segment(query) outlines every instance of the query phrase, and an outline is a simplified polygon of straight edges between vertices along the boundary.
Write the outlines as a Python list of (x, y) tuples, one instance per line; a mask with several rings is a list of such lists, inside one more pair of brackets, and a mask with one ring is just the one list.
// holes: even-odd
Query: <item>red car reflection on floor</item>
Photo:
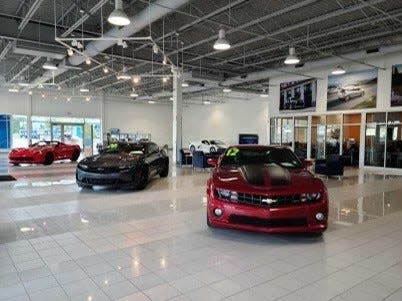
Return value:
[(207, 183), (207, 224), (211, 227), (229, 228), (270, 233), (307, 232), (322, 233), (327, 229), (328, 207), (327, 191), (322, 181), (307, 170), (308, 162), (303, 164), (290, 149), (285, 147), (250, 145), (230, 146), (219, 159), (209, 159), (208, 164), (215, 166)]
[(69, 159), (76, 162), (80, 155), (81, 151), (80, 147), (77, 145), (71, 145), (56, 141), (41, 141), (34, 144), (27, 148), (16, 148), (11, 150), (8, 157), (11, 164), (18, 165), (22, 163), (35, 164), (40, 164), (49, 165), (58, 160), (64, 160)]

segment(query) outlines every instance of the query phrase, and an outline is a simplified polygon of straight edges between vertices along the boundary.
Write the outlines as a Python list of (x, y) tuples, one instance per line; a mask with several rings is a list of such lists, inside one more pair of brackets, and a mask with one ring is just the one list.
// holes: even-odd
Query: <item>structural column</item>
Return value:
[(311, 159), (311, 152), (312, 134), (312, 116), (310, 115), (308, 116), (307, 131), (307, 159)]
[(106, 97), (104, 93), (102, 93), (101, 102), (100, 109), (101, 107), (100, 113), (101, 111), (101, 118), (102, 140), (103, 142), (103, 136), (106, 132), (105, 123), (105, 105)]
[(27, 97), (27, 131), (28, 145), (32, 144), (32, 106), (32, 100), (33, 96), (28, 94)]
[(173, 72), (173, 123), (172, 128), (173, 134), (172, 132), (173, 156), (173, 162), (179, 163), (180, 156), (179, 152), (182, 147), (182, 118), (183, 106), (182, 83), (182, 76), (180, 72), (181, 71), (174, 67)]

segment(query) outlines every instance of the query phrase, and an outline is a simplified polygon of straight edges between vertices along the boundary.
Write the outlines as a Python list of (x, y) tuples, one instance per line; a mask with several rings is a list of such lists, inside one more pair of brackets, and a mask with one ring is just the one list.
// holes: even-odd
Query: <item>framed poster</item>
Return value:
[(311, 79), (281, 83), (280, 86), (280, 105), (279, 107), (280, 111), (315, 111), (316, 106), (317, 84), (317, 79), (311, 77)]
[(398, 65), (394, 65), (392, 68), (392, 75), (391, 94), (391, 107), (398, 106), (402, 106), (402, 64)]
[(349, 110), (373, 108), (376, 108), (377, 88), (377, 68), (368, 70), (353, 72), (340, 75), (333, 75), (328, 77), (327, 100), (327, 111), (340, 110)]

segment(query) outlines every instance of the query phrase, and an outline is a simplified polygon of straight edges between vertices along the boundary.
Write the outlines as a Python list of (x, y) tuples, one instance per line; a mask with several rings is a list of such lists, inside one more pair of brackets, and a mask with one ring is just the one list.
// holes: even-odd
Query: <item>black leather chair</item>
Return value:
[(188, 150), (180, 149), (180, 164), (183, 165), (192, 165), (192, 155), (190, 151)]
[(319, 159), (315, 161), (315, 173), (325, 175), (329, 177), (330, 176), (336, 176), (340, 177), (343, 176), (344, 172), (344, 166), (340, 155), (335, 154), (331, 154), (327, 156), (327, 159)]

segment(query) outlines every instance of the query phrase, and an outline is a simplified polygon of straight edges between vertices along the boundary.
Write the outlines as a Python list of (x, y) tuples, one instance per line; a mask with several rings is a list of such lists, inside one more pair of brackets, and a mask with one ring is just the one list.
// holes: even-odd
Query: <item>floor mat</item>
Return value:
[(16, 178), (12, 177), (14, 176), (8, 175), (0, 175), (0, 182), (5, 181), (16, 181)]

